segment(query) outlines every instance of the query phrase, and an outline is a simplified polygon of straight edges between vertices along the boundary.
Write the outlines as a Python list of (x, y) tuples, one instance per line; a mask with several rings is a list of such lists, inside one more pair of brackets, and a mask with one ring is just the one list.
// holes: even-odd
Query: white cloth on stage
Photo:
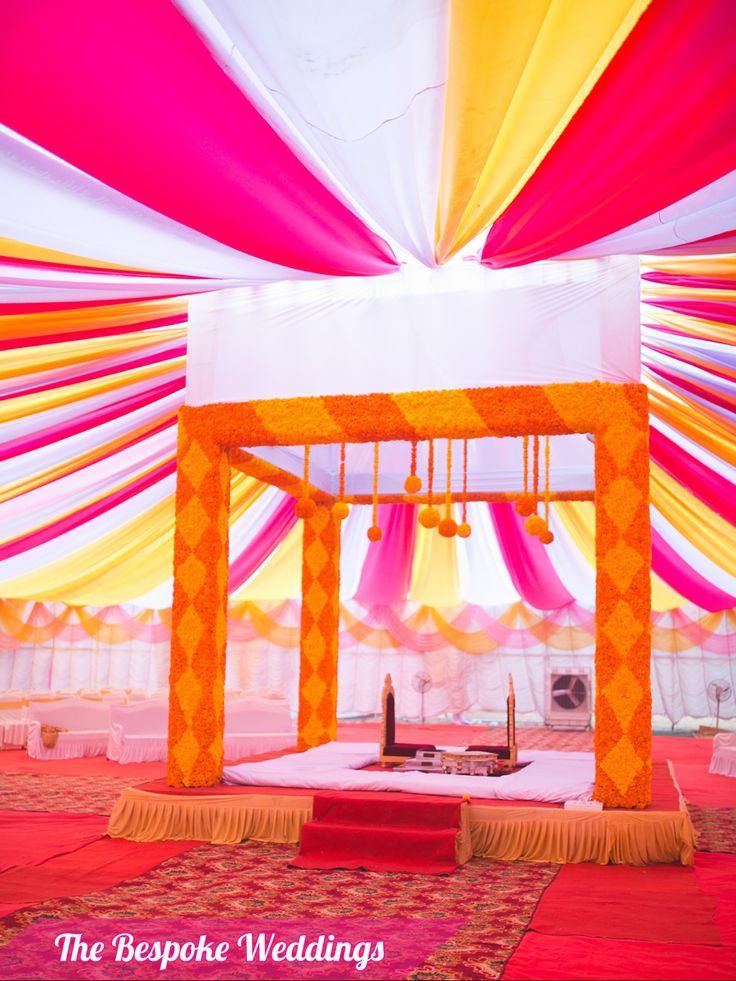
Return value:
[(370, 743), (339, 743), (333, 742), (302, 753), (290, 754), (274, 760), (225, 767), (223, 779), (226, 784), (345, 791), (398, 791), (416, 794), (451, 796), (469, 795), (473, 798), (561, 803), (570, 800), (590, 800), (594, 789), (594, 754), (546, 751), (521, 751), (518, 760), (529, 765), (513, 773), (498, 777), (473, 777), (421, 772), (367, 771), (363, 768), (379, 762), (378, 747)]

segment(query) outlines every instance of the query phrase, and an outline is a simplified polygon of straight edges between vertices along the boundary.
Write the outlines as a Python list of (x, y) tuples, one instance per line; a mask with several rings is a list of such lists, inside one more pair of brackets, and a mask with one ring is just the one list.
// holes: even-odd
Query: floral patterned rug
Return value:
[(291, 846), (250, 842), (231, 846), (202, 845), (116, 887), (77, 898), (45, 901), (0, 920), (0, 943), (5, 944), (20, 931), (40, 920), (116, 917), (178, 918), (201, 917), (274, 919), (308, 917), (404, 917), (420, 919), (468, 919), (467, 923), (410, 975), (412, 981), (498, 978), (520, 941), (541, 896), (560, 867), (546, 864), (492, 862), (476, 858), (449, 877), (385, 873), (300, 870), (287, 865), (296, 850)]
[(6, 773), (0, 777), (0, 810), (12, 810), (101, 814), (109, 815), (115, 802), (124, 788), (131, 785), (131, 778), (122, 776), (83, 775), (61, 776), (56, 774), (26, 773)]
[(702, 851), (731, 854), (736, 854), (736, 809), (721, 808), (717, 809), (700, 807), (688, 802), (688, 809), (697, 837), (697, 851)]

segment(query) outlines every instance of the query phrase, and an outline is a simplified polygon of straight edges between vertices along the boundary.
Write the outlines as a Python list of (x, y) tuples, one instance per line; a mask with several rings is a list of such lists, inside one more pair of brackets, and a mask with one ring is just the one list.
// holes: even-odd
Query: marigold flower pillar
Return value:
[(302, 592), (298, 734), (298, 749), (303, 750), (337, 739), (337, 672), (339, 628), (340, 530), (341, 523), (329, 504), (319, 504), (312, 516), (304, 519), (303, 539)]
[(176, 519), (174, 542), (174, 596), (172, 608), (169, 725), (168, 781), (171, 786), (209, 786), (219, 783), (222, 777), (223, 755), (225, 658), (227, 633), (228, 567), (228, 526), (230, 491), (230, 469), (227, 450), (214, 440), (206, 426), (198, 425), (195, 416), (184, 410), (179, 413), (179, 436), (177, 462)]
[(613, 386), (609, 389), (604, 420), (596, 430), (595, 474), (596, 478), (596, 711), (595, 741), (596, 759), (596, 798), (609, 806), (642, 807), (650, 803), (651, 779), (651, 542), (649, 507), (649, 434), (647, 394), (643, 386)]

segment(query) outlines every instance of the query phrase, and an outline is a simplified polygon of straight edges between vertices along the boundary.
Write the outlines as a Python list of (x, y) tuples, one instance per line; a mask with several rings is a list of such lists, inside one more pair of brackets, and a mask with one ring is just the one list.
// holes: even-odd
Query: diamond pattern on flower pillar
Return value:
[(596, 677), (596, 798), (611, 807), (643, 807), (649, 803), (651, 794), (651, 695), (650, 658), (651, 628), (648, 421), (647, 405), (640, 386), (619, 386), (607, 407), (606, 418), (610, 422), (596, 428), (596, 552), (597, 556)]
[(301, 750), (335, 740), (337, 731), (337, 674), (339, 605), (340, 522), (334, 519), (330, 506), (318, 505), (314, 516), (304, 521), (302, 579), (302, 594), (298, 744)]
[(174, 588), (170, 680), (168, 780), (172, 786), (209, 786), (219, 783), (222, 775), (224, 710), (224, 668), (227, 616), (228, 533), (230, 474), (227, 452), (209, 438), (206, 432), (199, 433), (191, 410), (180, 411), (174, 547)]

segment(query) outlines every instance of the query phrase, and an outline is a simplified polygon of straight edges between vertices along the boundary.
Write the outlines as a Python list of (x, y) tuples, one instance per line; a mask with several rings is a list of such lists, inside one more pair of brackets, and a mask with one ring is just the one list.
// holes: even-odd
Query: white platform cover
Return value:
[(440, 268), (406, 267), (389, 276), (271, 284), (260, 287), (215, 292), (193, 297), (190, 303), (186, 402), (191, 405), (296, 396), (355, 394), (601, 380), (629, 383), (640, 379), (639, 269), (636, 257), (619, 256), (572, 262), (547, 262), (506, 270), (489, 270), (473, 262), (459, 261)]
[(364, 791), (400, 791), (409, 793), (448, 796), (468, 795), (478, 799), (523, 800), (562, 803), (569, 800), (591, 800), (594, 786), (594, 754), (544, 751), (524, 751), (519, 754), (519, 762), (529, 762), (525, 768), (507, 776), (489, 778), (391, 771), (364, 771), (360, 768), (379, 762), (378, 747), (372, 743), (341, 743), (333, 742), (302, 753), (290, 754), (274, 760), (224, 767), (223, 782), (236, 785), (303, 788), (311, 790)]

